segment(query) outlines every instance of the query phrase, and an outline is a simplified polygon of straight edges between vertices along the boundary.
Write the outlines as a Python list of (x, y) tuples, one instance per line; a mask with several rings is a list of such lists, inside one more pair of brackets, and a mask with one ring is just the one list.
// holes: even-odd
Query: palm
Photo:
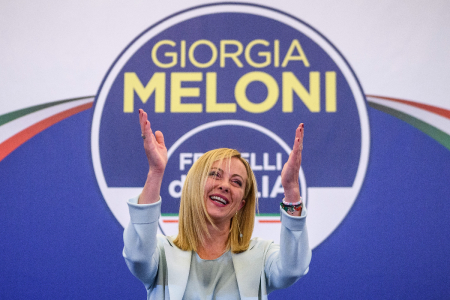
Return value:
[(304, 133), (304, 129), (303, 124), (300, 124), (296, 131), (295, 139), (293, 149), (289, 156), (288, 160), (284, 166), (281, 175), (282, 179), (281, 181), (282, 185), (285, 190), (294, 189), (299, 189), (299, 173), (302, 159), (303, 139)]

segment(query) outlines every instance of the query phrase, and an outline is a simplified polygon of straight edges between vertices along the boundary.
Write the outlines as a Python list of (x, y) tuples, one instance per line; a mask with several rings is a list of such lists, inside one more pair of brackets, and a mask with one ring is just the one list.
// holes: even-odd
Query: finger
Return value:
[(149, 121), (147, 119), (145, 126), (143, 134), (146, 138), (150, 138), (150, 141), (153, 142), (154, 142), (155, 138), (153, 132), (151, 128), (151, 125)]
[(297, 128), (296, 133), (296, 138), (299, 138), (301, 141), (304, 135), (304, 124), (302, 123), (301, 122)]
[(155, 136), (157, 143), (163, 146), (165, 146), (163, 133), (160, 131), (156, 131), (155, 134)]
[(295, 165), (299, 167), (301, 163), (301, 156), (303, 148), (303, 130), (304, 126), (303, 123), (300, 123), (296, 130), (295, 139), (293, 149), (289, 158), (290, 159), (292, 159), (295, 164)]
[(146, 138), (154, 136), (151, 128), (151, 124), (149, 120), (148, 121), (147, 113), (143, 111), (142, 116), (143, 114), (143, 126), (142, 133)]
[(302, 122), (299, 126), (299, 143), (300, 151), (304, 150), (303, 149), (303, 145), (304, 131), (304, 125)]
[(142, 109), (139, 109), (139, 120), (141, 129), (141, 133), (144, 133), (146, 123), (147, 119), (147, 115), (145, 113)]
[(141, 129), (141, 133), (142, 131), (142, 114), (141, 109), (138, 110), (139, 116), (139, 122)]
[(299, 124), (296, 130), (296, 138), (299, 138), (300, 137), (301, 129), (301, 124)]
[(301, 147), (299, 147), (302, 141), (302, 130), (301, 123), (297, 128), (295, 133), (295, 137), (293, 149), (293, 152), (298, 152), (300, 148)]

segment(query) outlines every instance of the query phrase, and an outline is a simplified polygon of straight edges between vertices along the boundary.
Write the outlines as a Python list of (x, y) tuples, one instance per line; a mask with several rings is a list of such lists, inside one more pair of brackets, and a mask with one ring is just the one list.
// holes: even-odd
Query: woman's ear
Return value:
[(239, 210), (245, 205), (245, 201), (244, 198), (241, 202), (240, 206), (238, 210)]

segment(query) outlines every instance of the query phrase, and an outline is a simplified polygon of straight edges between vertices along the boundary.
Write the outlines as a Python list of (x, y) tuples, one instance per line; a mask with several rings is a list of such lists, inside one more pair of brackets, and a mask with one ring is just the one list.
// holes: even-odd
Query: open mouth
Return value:
[(219, 196), (213, 195), (214, 196), (210, 196), (210, 199), (215, 202), (219, 203), (223, 205), (227, 205), (228, 204), (228, 200), (225, 199)]

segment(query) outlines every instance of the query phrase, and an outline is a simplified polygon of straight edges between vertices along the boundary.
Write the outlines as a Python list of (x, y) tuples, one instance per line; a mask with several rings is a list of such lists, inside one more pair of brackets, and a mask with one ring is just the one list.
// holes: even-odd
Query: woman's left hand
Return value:
[(299, 178), (299, 174), (302, 158), (303, 141), (304, 131), (304, 125), (305, 124), (301, 123), (296, 130), (295, 139), (293, 149), (289, 156), (288, 160), (285, 164), (281, 173), (281, 182), (285, 192), (285, 200), (288, 202), (295, 202), (299, 201), (300, 197)]

